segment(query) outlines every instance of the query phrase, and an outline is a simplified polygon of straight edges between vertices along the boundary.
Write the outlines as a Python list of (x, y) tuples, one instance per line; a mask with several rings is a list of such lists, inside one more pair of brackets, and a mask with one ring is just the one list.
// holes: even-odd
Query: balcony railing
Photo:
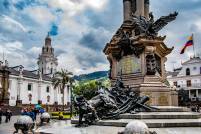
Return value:
[(193, 83), (188, 85), (186, 84), (182, 84), (176, 86), (179, 88), (201, 88), (201, 83)]

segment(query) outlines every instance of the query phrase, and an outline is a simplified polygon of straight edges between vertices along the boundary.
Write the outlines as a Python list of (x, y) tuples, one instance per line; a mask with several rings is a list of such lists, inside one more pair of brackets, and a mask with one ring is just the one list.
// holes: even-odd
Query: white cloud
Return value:
[(49, 9), (43, 6), (34, 6), (36, 7), (31, 6), (33, 7), (28, 7), (23, 10), (23, 13), (30, 16), (33, 20), (39, 24), (44, 25), (48, 25), (49, 23), (54, 21), (55, 20), (55, 16), (53, 15)]
[[(23, 65), (24, 66), (28, 69), (32, 69), (34, 68), (36, 64), (36, 60), (37, 60), (36, 58), (32, 56), (30, 57), (26, 51), (24, 47), (22, 42), (18, 41), (10, 42), (5, 42), (1, 40), (0, 41), (0, 58), (1, 56), (0, 60), (2, 60), (3, 62), (3, 57), (5, 61), (6, 60), (8, 60), (9, 64), (9, 66)], [(4, 54), (4, 57), (3, 56)]]
[(196, 30), (201, 31), (201, 19), (199, 18), (198, 20), (194, 22), (196, 27), (199, 28)]
[(27, 29), (19, 22), (15, 20), (8, 16), (4, 15), (0, 15), (0, 25), (4, 26), (1, 28), (4, 28), (10, 31), (17, 32), (21, 31), (26, 32), (27, 32)]
[(33, 47), (30, 49), (28, 51), (29, 54), (34, 54), (32, 55), (38, 56), (41, 52), (42, 48), (40, 47), (34, 47), (36, 46)]
[(103, 10), (106, 5), (108, 1), (109, 0), (46, 0), (46, 1), (51, 8), (57, 8), (55, 9), (59, 8), (63, 10), (68, 16), (72, 16), (71, 17), (76, 15), (82, 12), (88, 8), (90, 8), (94, 10), (95, 11), (99, 11)]
[(14, 42), (9, 42), (4, 44), (6, 45), (4, 45), (7, 50), (12, 50), (13, 51), (18, 50), (22, 50), (23, 46), (22, 42), (16, 41)]
[(93, 8), (95, 10), (103, 10), (108, 1), (109, 0), (82, 0), (82, 3), (87, 6)]

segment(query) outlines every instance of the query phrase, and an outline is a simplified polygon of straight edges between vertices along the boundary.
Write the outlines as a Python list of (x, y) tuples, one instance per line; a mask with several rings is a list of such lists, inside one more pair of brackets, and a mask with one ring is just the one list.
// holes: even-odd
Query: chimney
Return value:
[(131, 0), (123, 0), (123, 4), (124, 8), (123, 6), (124, 10), (124, 21), (129, 20), (131, 17), (131, 12), (132, 14), (131, 7)]

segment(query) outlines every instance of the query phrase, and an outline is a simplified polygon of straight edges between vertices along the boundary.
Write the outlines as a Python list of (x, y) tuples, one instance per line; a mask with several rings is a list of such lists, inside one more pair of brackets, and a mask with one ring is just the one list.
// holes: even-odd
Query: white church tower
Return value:
[(48, 33), (47, 37), (45, 39), (45, 44), (42, 49), (42, 54), (40, 54), (38, 60), (38, 64), (39, 70), (40, 70), (42, 74), (44, 74), (48, 75), (53, 76), (53, 75), (57, 70), (58, 63), (57, 59), (54, 55), (54, 49), (51, 45), (51, 39), (49, 33)]

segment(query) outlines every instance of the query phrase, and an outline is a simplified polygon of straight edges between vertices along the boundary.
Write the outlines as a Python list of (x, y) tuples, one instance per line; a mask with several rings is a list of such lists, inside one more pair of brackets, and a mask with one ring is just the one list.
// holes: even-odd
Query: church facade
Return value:
[(16, 67), (11, 67), (6, 64), (1, 64), (1, 68), (7, 68), (7, 69), (9, 73), (8, 84), (7, 93), (8, 101), (10, 106), (34, 104), (53, 105), (62, 105), (62, 98), (65, 97), (64, 98), (65, 104), (71, 103), (70, 102), (70, 93), (67, 87), (64, 91), (64, 97), (60, 89), (59, 88), (55, 89), (53, 87), (52, 78), (54, 74), (57, 70), (58, 63), (57, 59), (54, 55), (54, 49), (51, 44), (51, 39), (49, 35), (48, 35), (45, 40), (45, 44), (42, 49), (42, 53), (39, 55), (38, 62), (38, 68), (40, 69), (31, 71), (25, 69), (22, 65), (14, 66)]

